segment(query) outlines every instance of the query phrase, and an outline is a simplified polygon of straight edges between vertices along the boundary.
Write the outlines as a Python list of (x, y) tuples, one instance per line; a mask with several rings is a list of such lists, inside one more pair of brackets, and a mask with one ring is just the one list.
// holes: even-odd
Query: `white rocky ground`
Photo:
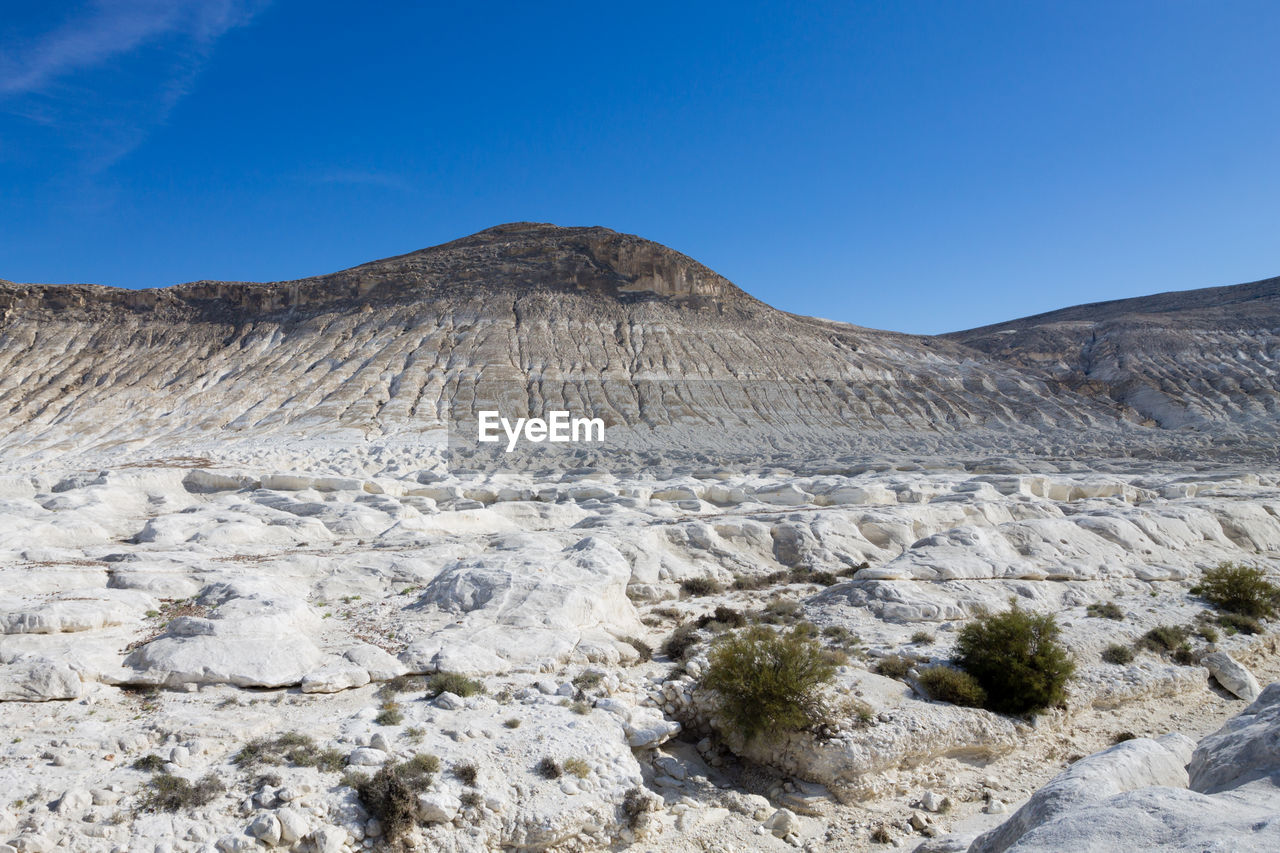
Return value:
[[(85, 471), (13, 472), (0, 479), (0, 833), (14, 850), (239, 850), (265, 846), (328, 852), (374, 847), (381, 828), (364, 814), (341, 772), (285, 764), (244, 770), (231, 760), (252, 739), (299, 731), (360, 769), (431, 752), (442, 764), (422, 802), (416, 840), (426, 849), (768, 849), (860, 850), (932, 836), (931, 849), (962, 849), (1070, 763), (1128, 733), (1139, 737), (1076, 764), (974, 851), (1061, 849), (1062, 838), (1098, 838), (1094, 850), (1121, 836), (1132, 850), (1224, 838), (1228, 849), (1276, 849), (1274, 773), (1278, 688), (1266, 691), (1246, 716), (1189, 750), (1248, 704), (1237, 696), (1280, 677), (1275, 637), (1234, 635), (1195, 644), (1202, 662), (1184, 667), (1145, 651), (1128, 667), (1101, 663), (1099, 651), (1160, 624), (1191, 624), (1206, 606), (1187, 591), (1204, 569), (1230, 559), (1275, 570), (1280, 548), (1280, 471), (1209, 464), (912, 460), (620, 470), (564, 469), (525, 475), (450, 471), (438, 461), (387, 462), (366, 446), (360, 457), (304, 467), (305, 451), (277, 449), (282, 471), (253, 459), (162, 459)], [(774, 613), (858, 636), (831, 700), (841, 715), (827, 736), (794, 735), (749, 742), (717, 728), (712, 697), (697, 688), (708, 631), (685, 663), (640, 660), (637, 640), (657, 647), (678, 626), (723, 606), (751, 614), (772, 605)], [(945, 660), (958, 627), (980, 607), (1001, 607), (1012, 597), (1031, 610), (1055, 612), (1080, 669), (1067, 706), (1029, 723), (925, 700), (906, 682), (873, 674), (874, 659), (892, 653)], [(218, 777), (227, 790), (206, 805), (172, 814), (139, 807), (153, 773), (132, 766), (147, 755), (181, 778)], [(460, 672), (484, 682), (484, 695), (425, 700), (420, 682), (391, 699), (402, 718), (384, 715), (388, 679), (439, 671)], [(581, 773), (548, 780), (535, 769), (540, 759), (582, 759)], [(1125, 619), (1086, 617), (1085, 606), (1113, 600)], [(688, 596), (681, 584), (706, 578), (725, 591)], [(474, 785), (451, 770), (474, 763)]]

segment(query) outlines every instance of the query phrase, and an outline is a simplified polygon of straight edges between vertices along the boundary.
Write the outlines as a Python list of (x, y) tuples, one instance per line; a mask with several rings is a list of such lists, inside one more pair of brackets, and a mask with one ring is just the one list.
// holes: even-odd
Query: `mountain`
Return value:
[(1082, 305), (945, 336), (1029, 374), (1041, 376), (1056, 389), (1067, 389), (1100, 400), (1113, 400), (1148, 424), (1167, 429), (1191, 427), (1273, 432), (1280, 416), (1280, 277), (1247, 284), (1168, 293)]
[[(911, 336), (793, 315), (770, 308), (696, 261), (653, 242), (605, 229), (516, 222), (423, 250), (308, 279), (264, 284), (206, 281), (147, 291), (94, 286), (0, 284), (0, 452), (7, 461), (52, 457), (84, 465), (105, 454), (138, 461), (181, 452), (251, 455), (286, 454), (305, 442), (345, 442), (371, 452), (417, 453), (451, 426), (459, 435), (478, 409), (496, 404), (524, 415), (560, 408), (604, 417), (621, 447), (660, 451), (1038, 454), (1267, 454), (1275, 445), (1250, 431), (1275, 404), (1274, 325), (1275, 283), (1229, 288), (1150, 303), (1137, 300), (1078, 309), (944, 337)], [(1235, 348), (1177, 366), (1178, 391), (1157, 418), (1142, 389), (1167, 385), (1159, 355), (1225, 337)], [(1164, 429), (1187, 422), (1169, 414), (1178, 405), (1219, 429), (1212, 435)], [(1115, 370), (1099, 372), (1109, 345), (1115, 347)], [(1109, 329), (1101, 347), (1090, 328)]]

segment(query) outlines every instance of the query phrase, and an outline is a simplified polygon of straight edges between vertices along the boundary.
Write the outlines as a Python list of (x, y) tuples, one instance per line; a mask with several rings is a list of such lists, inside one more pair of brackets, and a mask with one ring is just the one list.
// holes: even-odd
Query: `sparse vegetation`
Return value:
[(967, 707), (982, 707), (986, 701), (986, 693), (975, 677), (964, 671), (945, 666), (931, 666), (920, 671), (918, 680), (932, 699)]
[(895, 654), (880, 658), (875, 664), (874, 671), (879, 675), (900, 680), (905, 679), (908, 673), (916, 664), (916, 660), (912, 657)]
[(1065, 698), (1065, 686), (1074, 673), (1075, 664), (1058, 641), (1060, 630), (1053, 615), (1028, 613), (1015, 605), (1003, 613), (981, 615), (963, 627), (957, 640), (955, 663), (975, 678), (987, 693), (986, 708), (1002, 713), (1024, 714), (1061, 704)]
[(1191, 590), (1223, 611), (1256, 619), (1272, 617), (1280, 604), (1280, 587), (1269, 581), (1264, 570), (1235, 563), (1225, 562), (1204, 572), (1201, 582)]
[(1171, 653), (1185, 644), (1190, 632), (1185, 626), (1161, 625), (1148, 630), (1137, 642), (1140, 648), (1162, 654)]
[(158, 755), (152, 753), (140, 757), (131, 764), (131, 768), (145, 772), (156, 772), (162, 769), (166, 762)]
[(434, 756), (419, 756), (398, 764), (387, 762), (372, 777), (356, 776), (350, 780), (364, 809), (381, 823), (384, 838), (389, 842), (396, 842), (403, 833), (413, 825), (417, 794), (428, 788), (438, 763)]
[(586, 778), (590, 773), (590, 767), (586, 761), (580, 758), (572, 757), (563, 762), (563, 770), (579, 778)]
[(386, 726), (393, 726), (398, 725), (403, 722), (404, 716), (402, 709), (396, 702), (387, 700), (383, 703), (378, 714), (374, 719), (375, 724)]
[(1237, 633), (1251, 635), (1263, 633), (1264, 628), (1260, 621), (1252, 617), (1233, 613), (1225, 613), (1218, 616), (1218, 624), (1229, 635)]
[(287, 732), (272, 738), (259, 738), (244, 745), (231, 760), (241, 769), (250, 769), (264, 765), (278, 765), (287, 763), (300, 767), (314, 767), (322, 771), (333, 772), (341, 770), (345, 765), (345, 758), (342, 752), (336, 749), (321, 749), (310, 736), (294, 732)]
[(695, 623), (691, 622), (680, 626), (665, 640), (661, 648), (662, 653), (671, 660), (681, 662), (685, 660), (687, 654), (698, 641), (698, 627)]
[(762, 623), (775, 625), (790, 624), (794, 622), (799, 618), (801, 611), (801, 605), (795, 599), (775, 599), (767, 604), (757, 616)]
[(641, 661), (646, 662), (651, 660), (653, 655), (653, 648), (646, 642), (638, 638), (629, 635), (622, 640), (632, 646), (638, 654)]
[(560, 778), (563, 774), (563, 770), (559, 762), (548, 756), (541, 759), (535, 767), (535, 772), (542, 777), (549, 780)]
[(1124, 620), (1125, 616), (1123, 609), (1113, 602), (1109, 601), (1104, 603), (1091, 603), (1086, 608), (1086, 616), (1096, 618), (1105, 618), (1119, 621)]
[(680, 587), (682, 593), (687, 596), (698, 597), (717, 594), (723, 591), (721, 584), (711, 578), (702, 577), (700, 578), (688, 578), (681, 582)]
[(597, 687), (603, 679), (604, 673), (598, 670), (588, 670), (580, 673), (573, 678), (572, 684), (580, 690), (587, 690)]
[(474, 763), (468, 762), (456, 764), (452, 767), (452, 774), (468, 787), (474, 787), (478, 779), (478, 767)]
[(521, 719), (512, 717), (504, 721), (504, 727), (513, 730), (520, 727), (521, 723)]
[(426, 681), (426, 698), (431, 699), (435, 698), (443, 693), (448, 692), (464, 698), (484, 693), (485, 688), (482, 682), (453, 672), (435, 672)]
[(568, 704), (569, 709), (575, 714), (586, 715), (590, 713), (591, 707), (588, 703), (581, 701), (575, 701)]
[(1125, 665), (1131, 662), (1134, 658), (1134, 650), (1128, 646), (1121, 644), (1110, 644), (1105, 648), (1101, 654), (1101, 660), (1107, 663), (1115, 665)]
[(651, 810), (652, 804), (650, 800), (639, 787), (632, 787), (625, 793), (622, 805), (623, 812), (626, 817), (628, 826), (632, 829), (636, 829), (641, 821), (642, 816)]
[(749, 739), (766, 730), (800, 729), (819, 721), (818, 690), (834, 677), (835, 671), (820, 644), (794, 631), (778, 633), (761, 625), (745, 629), (719, 640), (711, 650), (703, 685), (719, 693), (722, 713)]
[(913, 633), (910, 639), (911, 644), (928, 644), (934, 642), (934, 635), (926, 631), (921, 630)]
[(223, 785), (214, 775), (207, 775), (194, 782), (166, 773), (158, 773), (148, 782), (139, 806), (144, 811), (158, 811), (175, 812), (185, 808), (194, 808), (207, 805), (225, 790)]

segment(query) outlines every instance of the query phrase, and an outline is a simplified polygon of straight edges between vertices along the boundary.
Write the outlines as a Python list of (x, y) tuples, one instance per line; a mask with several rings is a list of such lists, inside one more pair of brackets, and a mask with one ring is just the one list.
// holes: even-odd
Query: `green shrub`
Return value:
[(175, 812), (184, 808), (193, 808), (207, 805), (226, 789), (215, 776), (207, 775), (193, 783), (189, 780), (166, 773), (160, 773), (152, 777), (147, 785), (140, 804), (141, 810)]
[(697, 619), (696, 623), (699, 628), (707, 628), (715, 632), (744, 626), (747, 622), (746, 617), (738, 610), (724, 606), (717, 606), (712, 614), (705, 614)]
[(764, 623), (777, 625), (794, 623), (798, 618), (801, 612), (800, 603), (792, 599), (777, 599), (768, 603), (758, 616), (759, 620)]
[(911, 644), (928, 644), (934, 642), (934, 635), (926, 631), (921, 630), (913, 633), (910, 639)]
[(464, 784), (469, 787), (474, 787), (478, 779), (478, 767), (473, 763), (467, 762), (456, 764), (452, 767), (452, 774)]
[(153, 753), (140, 757), (131, 764), (131, 768), (145, 772), (156, 772), (162, 769), (167, 762), (158, 755)]
[(1196, 655), (1188, 644), (1185, 644), (1172, 651), (1171, 658), (1177, 664), (1183, 666), (1191, 666), (1197, 663)]
[(1131, 662), (1134, 658), (1134, 652), (1130, 647), (1122, 644), (1111, 644), (1105, 648), (1101, 654), (1101, 660), (1107, 663), (1117, 665), (1125, 665)]
[(1119, 621), (1125, 618), (1124, 610), (1113, 602), (1109, 602), (1103, 603), (1092, 603), (1087, 606), (1086, 613), (1087, 617), (1102, 618), (1106, 618)]
[(1138, 647), (1161, 654), (1170, 653), (1184, 645), (1190, 633), (1189, 629), (1183, 626), (1161, 625), (1151, 629), (1138, 640)]
[(422, 688), (425, 684), (425, 680), (419, 676), (400, 675), (390, 679), (382, 684), (378, 689), (377, 694), (382, 699), (392, 699), (399, 694)]
[(823, 586), (831, 586), (841, 581), (835, 574), (828, 571), (818, 571), (810, 574), (807, 580), (812, 583), (819, 584)]
[(1074, 673), (1075, 664), (1058, 641), (1060, 630), (1053, 615), (1028, 613), (1014, 604), (1010, 610), (1002, 613), (981, 615), (963, 627), (957, 640), (955, 663), (976, 678), (987, 694), (986, 707), (994, 711), (1011, 714), (1024, 714), (1063, 703), (1065, 696), (1065, 685)]
[(1229, 635), (1238, 633), (1252, 635), (1263, 633), (1264, 628), (1260, 621), (1253, 617), (1232, 613), (1225, 613), (1218, 616), (1218, 623)]
[(720, 694), (720, 712), (749, 739), (766, 730), (796, 730), (818, 722), (818, 689), (834, 677), (835, 668), (827, 659), (820, 644), (793, 631), (782, 635), (762, 626), (754, 626), (720, 639), (711, 650), (702, 684)]
[(448, 672), (436, 672), (427, 679), (426, 688), (426, 699), (432, 699), (447, 691), (463, 698), (484, 693), (485, 688), (482, 682), (464, 676), (458, 673)]
[(931, 666), (920, 671), (918, 680), (932, 699), (966, 707), (982, 707), (986, 701), (986, 693), (975, 677), (964, 671), (945, 666)]
[(717, 594), (723, 591), (723, 587), (714, 579), (702, 577), (703, 578), (690, 578), (681, 582), (680, 586), (681, 592), (688, 596), (704, 596)]
[(875, 665), (875, 672), (883, 676), (900, 680), (905, 679), (910, 671), (917, 663), (916, 658), (894, 654), (880, 658)]
[(1234, 563), (1225, 562), (1216, 567), (1205, 571), (1200, 584), (1191, 590), (1224, 611), (1254, 618), (1268, 618), (1273, 616), (1280, 601), (1280, 588), (1266, 579), (1266, 574), (1263, 570)]

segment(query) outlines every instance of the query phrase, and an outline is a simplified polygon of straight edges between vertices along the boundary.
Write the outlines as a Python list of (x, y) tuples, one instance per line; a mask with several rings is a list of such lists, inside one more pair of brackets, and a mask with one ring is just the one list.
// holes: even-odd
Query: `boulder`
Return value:
[(1236, 696), (1248, 702), (1252, 702), (1258, 698), (1261, 690), (1256, 680), (1250, 671), (1224, 651), (1214, 651), (1203, 658), (1201, 662), (1213, 677), (1222, 687)]

